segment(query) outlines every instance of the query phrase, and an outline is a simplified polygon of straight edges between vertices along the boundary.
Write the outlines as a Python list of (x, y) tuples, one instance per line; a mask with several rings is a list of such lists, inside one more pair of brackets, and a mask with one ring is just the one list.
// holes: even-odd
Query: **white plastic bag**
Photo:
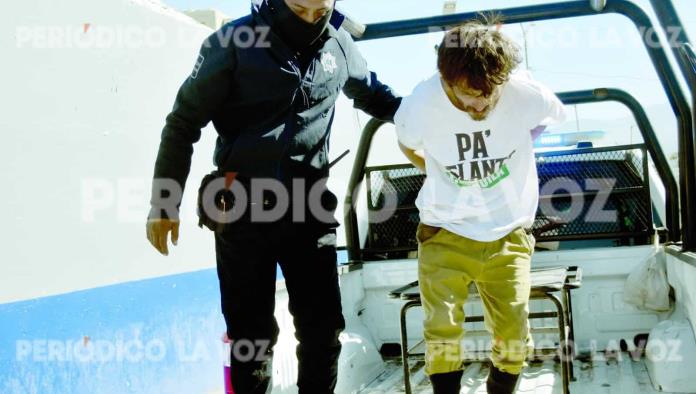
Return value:
[(670, 286), (667, 280), (666, 271), (666, 257), (663, 249), (658, 249), (655, 253), (637, 267), (628, 277), (624, 286), (624, 301), (636, 306), (640, 309), (656, 311), (661, 312), (671, 310), (669, 292), (670, 294)]

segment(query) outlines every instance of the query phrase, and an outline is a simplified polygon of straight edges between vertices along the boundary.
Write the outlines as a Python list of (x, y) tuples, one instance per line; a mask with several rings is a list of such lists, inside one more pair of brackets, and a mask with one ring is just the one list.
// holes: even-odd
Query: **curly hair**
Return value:
[(465, 82), (470, 88), (481, 91), (484, 96), (489, 96), (493, 91), (496, 85), (501, 85), (507, 81), (511, 73), (522, 61), (518, 45), (498, 30), (502, 20), (497, 15), (481, 15), (481, 19), (468, 22), (447, 32), (438, 49), (438, 69), (445, 82), (454, 85)]

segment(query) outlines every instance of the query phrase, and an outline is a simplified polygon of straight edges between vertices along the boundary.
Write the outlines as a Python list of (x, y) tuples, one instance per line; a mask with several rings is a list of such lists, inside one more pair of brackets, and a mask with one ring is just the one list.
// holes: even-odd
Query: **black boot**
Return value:
[(515, 375), (504, 372), (491, 365), (489, 374), (486, 385), (488, 394), (514, 394), (519, 375)]
[(463, 370), (446, 373), (434, 374), (429, 376), (433, 389), (433, 394), (459, 394), (461, 387), (461, 381), (463, 374)]
[(230, 368), (230, 379), (234, 393), (245, 394), (265, 394), (270, 393), (273, 387), (271, 382), (272, 370), (272, 364), (270, 356), (265, 362), (251, 362), (237, 365), (233, 364)]

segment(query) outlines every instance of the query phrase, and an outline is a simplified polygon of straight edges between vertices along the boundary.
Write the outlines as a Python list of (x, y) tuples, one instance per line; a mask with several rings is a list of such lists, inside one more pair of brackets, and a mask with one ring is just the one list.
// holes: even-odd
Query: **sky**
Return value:
[[(667, 154), (673, 154), (677, 148), (676, 122), (663, 90), (632, 22), (619, 14), (503, 26), (504, 31), (523, 48), (526, 41), (525, 61), (521, 67), (529, 70), (535, 78), (543, 82), (556, 92), (611, 87), (626, 90), (640, 101), (646, 109)], [(441, 40), (441, 33), (429, 34), (362, 42), (358, 44), (371, 69), (401, 94), (408, 94), (418, 82), (427, 78), (435, 72), (435, 45)], [(629, 112), (622, 105), (610, 103), (577, 106), (571, 109), (569, 123), (560, 126), (566, 131), (602, 129), (608, 133), (604, 144), (640, 143), (640, 136)], [(442, 14), (443, 0), (341, 0), (336, 7), (362, 23), (371, 23), (414, 18)], [(249, 0), (161, 0), (168, 5), (179, 10), (214, 8), (234, 18), (248, 14)], [(554, 2), (548, 0), (457, 0), (457, 12), (478, 11)], [(696, 24), (696, 8), (691, 0), (673, 0), (688, 33)], [(633, 0), (647, 11), (657, 26), (648, 0)]]

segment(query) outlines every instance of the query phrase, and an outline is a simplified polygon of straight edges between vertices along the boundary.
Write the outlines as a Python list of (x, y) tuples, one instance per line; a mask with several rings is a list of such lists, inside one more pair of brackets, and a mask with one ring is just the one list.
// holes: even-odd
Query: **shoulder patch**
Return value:
[(196, 63), (192, 72), (190, 76), (192, 79), (196, 79), (201, 68), (205, 60), (205, 57), (201, 54), (199, 54)]

